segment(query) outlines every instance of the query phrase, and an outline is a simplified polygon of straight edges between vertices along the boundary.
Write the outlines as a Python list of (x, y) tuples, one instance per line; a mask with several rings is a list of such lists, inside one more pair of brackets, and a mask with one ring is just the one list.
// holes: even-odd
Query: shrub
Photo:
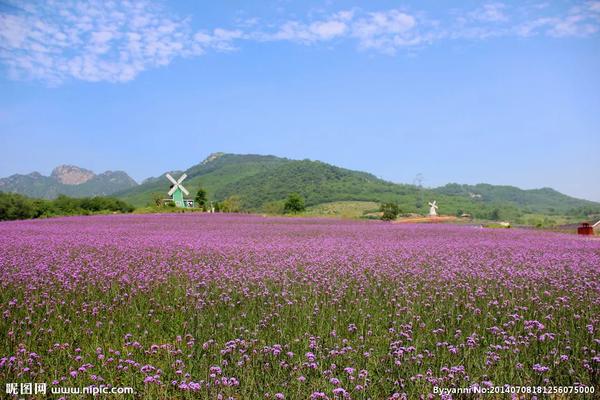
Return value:
[(236, 195), (232, 195), (227, 198), (221, 203), (220, 207), (220, 211), (225, 212), (233, 213), (237, 213), (241, 211), (241, 199), (240, 197)]
[(86, 215), (95, 213), (110, 212), (116, 212), (129, 213), (133, 211), (134, 207), (118, 199), (110, 197), (73, 198), (63, 195), (59, 195), (55, 200), (35, 199), (31, 199), (18, 194), (0, 192), (0, 220), (10, 220), (36, 218), (53, 216), (58, 215)]
[(285, 213), (284, 212), (284, 208), (285, 202), (283, 201), (272, 201), (264, 204), (262, 208), (263, 212), (267, 213), (268, 214), (275, 214), (273, 215)]
[(395, 203), (386, 203), (382, 204), (380, 209), (383, 213), (382, 217), (381, 218), (382, 220), (387, 221), (395, 220), (400, 212), (399, 206)]
[(195, 206), (199, 208), (201, 208), (206, 211), (207, 207), (208, 200), (207, 199), (207, 191), (204, 189), (200, 187), (197, 192), (196, 196), (195, 197)]
[(305, 203), (304, 198), (297, 193), (291, 193), (288, 197), (284, 204), (283, 212), (287, 214), (292, 213), (296, 213), (301, 212), (305, 210)]

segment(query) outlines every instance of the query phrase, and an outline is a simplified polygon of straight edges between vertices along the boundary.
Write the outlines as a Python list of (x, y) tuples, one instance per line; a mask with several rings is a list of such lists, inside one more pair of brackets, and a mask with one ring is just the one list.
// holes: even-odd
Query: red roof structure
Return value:
[(594, 233), (594, 229), (589, 223), (585, 222), (584, 221), (577, 229), (577, 233), (580, 235), (593, 235)]

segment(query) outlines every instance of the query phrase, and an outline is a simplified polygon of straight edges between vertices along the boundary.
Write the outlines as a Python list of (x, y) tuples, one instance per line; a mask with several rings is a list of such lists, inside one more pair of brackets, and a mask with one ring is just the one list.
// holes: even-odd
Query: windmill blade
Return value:
[(176, 185), (178, 183), (171, 175), (167, 173), (166, 175), (167, 179), (171, 181), (174, 184), (172, 185)]
[(187, 196), (190, 194), (187, 190), (183, 185), (180, 184), (178, 185), (182, 192)]
[(185, 173), (177, 180), (177, 184), (181, 184), (183, 180), (187, 178), (187, 176)]
[(175, 184), (168, 192), (168, 195), (171, 196), (172, 196), (175, 191), (176, 191), (179, 186), (180, 185)]

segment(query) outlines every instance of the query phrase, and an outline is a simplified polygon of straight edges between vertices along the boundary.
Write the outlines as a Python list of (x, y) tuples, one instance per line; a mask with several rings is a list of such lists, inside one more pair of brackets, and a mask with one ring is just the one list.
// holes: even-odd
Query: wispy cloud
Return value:
[(510, 20), (506, 12), (506, 5), (502, 3), (495, 3), (488, 3), (483, 5), (477, 9), (473, 11), (466, 14), (467, 19), (478, 21), (489, 22), (502, 22)]
[(161, 6), (145, 1), (112, 2), (108, 1), (71, 1), (67, 2), (47, 1), (47, 2), (22, 5), (16, 2), (11, 12), (0, 12), (0, 57), (6, 66), (11, 77), (17, 79), (39, 79), (55, 85), (71, 78), (87, 81), (99, 81), (120, 82), (129, 81), (146, 69), (168, 65), (175, 57), (201, 54), (208, 49), (227, 50), (232, 48), (231, 41), (241, 36), (241, 32), (216, 29), (212, 32), (191, 34), (189, 20), (171, 16)]
[(430, 22), (420, 18), (415, 15), (395, 9), (375, 12), (367, 12), (357, 9), (341, 11), (305, 22), (294, 20), (282, 22), (276, 29), (269, 32), (255, 32), (253, 37), (263, 41), (289, 41), (309, 45), (321, 42), (344, 39), (356, 41), (358, 48), (364, 50), (370, 49), (393, 55), (399, 48), (419, 45), (431, 40)]
[(600, 29), (600, 1), (589, 1), (579, 5), (571, 7), (565, 15), (557, 15), (537, 17), (518, 25), (515, 29), (516, 34), (524, 37), (536, 35), (545, 35), (553, 37), (586, 37), (598, 33)]
[(325, 41), (344, 36), (348, 33), (349, 28), (348, 23), (353, 17), (353, 11), (343, 11), (309, 22), (305, 22), (294, 20), (289, 20), (282, 23), (274, 30), (269, 32), (261, 31), (257, 31), (253, 32), (252, 37), (260, 41), (289, 41), (307, 44), (311, 44), (316, 42)]
[(123, 82), (131, 80), (145, 70), (170, 64), (175, 58), (197, 56), (209, 51), (234, 51), (245, 41), (266, 42), (285, 41), (306, 45), (339, 41), (354, 41), (359, 50), (395, 54), (401, 49), (421, 47), (440, 40), (468, 40), (504, 36), (527, 37), (537, 35), (552, 37), (583, 37), (597, 34), (600, 28), (600, 0), (582, 2), (561, 13), (554, 14), (542, 3), (535, 7), (510, 7), (500, 2), (485, 3), (474, 10), (455, 10), (440, 21), (428, 18), (424, 13), (397, 9), (366, 11), (358, 8), (327, 13), (320, 12), (304, 19), (291, 19), (267, 23), (256, 17), (236, 20), (230, 28), (220, 27), (202, 30), (192, 29), (192, 17), (181, 18), (170, 13), (165, 7), (146, 0), (134, 0), (119, 2), (95, 0), (87, 1), (63, 1), (49, 0), (44, 2), (26, 3), (19, 2), (11, 3), (0, 12), (0, 59), (11, 79), (34, 79), (57, 85), (68, 80)]
[(12, 77), (41, 79), (55, 84), (71, 78), (89, 81), (108, 81), (117, 82), (128, 81), (145, 69), (167, 64), (184, 49), (186, 38), (186, 21), (171, 18), (154, 5), (142, 2), (61, 2), (50, 1), (43, 3), (16, 5), (20, 13), (0, 13), (0, 39), (2, 43), (0, 55)]

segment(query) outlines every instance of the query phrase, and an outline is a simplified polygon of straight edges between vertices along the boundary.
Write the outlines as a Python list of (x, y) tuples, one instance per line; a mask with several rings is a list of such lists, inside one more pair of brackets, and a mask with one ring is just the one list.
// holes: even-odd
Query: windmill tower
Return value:
[(438, 216), (437, 211), (438, 207), (435, 199), (433, 202), (430, 202), (428, 203), (430, 207), (429, 216), (432, 217)]
[(183, 180), (188, 176), (184, 173), (177, 181), (171, 175), (167, 173), (166, 176), (167, 178), (172, 184), (168, 194), (177, 207), (185, 208), (194, 206), (193, 200), (189, 199), (185, 199), (184, 196), (189, 196), (190, 193), (187, 190), (182, 184)]

